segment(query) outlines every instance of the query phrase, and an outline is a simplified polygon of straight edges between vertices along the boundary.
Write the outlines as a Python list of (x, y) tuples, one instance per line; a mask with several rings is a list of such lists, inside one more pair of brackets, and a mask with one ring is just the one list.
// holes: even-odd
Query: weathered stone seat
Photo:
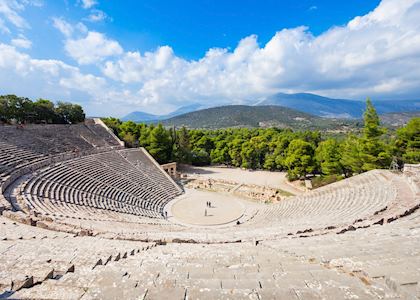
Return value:
[[(168, 203), (183, 192), (143, 149), (120, 149), (118, 141), (106, 129), (93, 122), (75, 126), (29, 126), (22, 131), (10, 126), (0, 127), (0, 137), (6, 137), (0, 144), (1, 193), (0, 198), (0, 245), (0, 297), (15, 299), (96, 299), (100, 298), (153, 299), (277, 299), (411, 299), (419, 296), (420, 201), (416, 166), (409, 166), (403, 175), (383, 170), (374, 170), (310, 192), (283, 200), (273, 206), (244, 202), (245, 208), (239, 223), (210, 227), (191, 226), (175, 223), (163, 217)], [(25, 139), (34, 145), (29, 146), (24, 143)]]
[[(29, 208), (35, 209), (38, 214), (68, 216), (59, 207), (56, 213), (53, 204), (61, 201), (83, 207), (85, 206), (154, 218), (162, 218), (163, 207), (182, 191), (165, 175), (160, 167), (149, 163), (148, 173), (126, 160), (119, 151), (109, 151), (109, 152), (90, 155), (56, 164), (40, 171), (27, 182), (24, 189)], [(141, 152), (140, 157), (145, 160), (150, 160), (149, 156), (143, 155), (143, 150), (130, 150), (130, 153)], [(153, 173), (158, 173), (155, 177), (160, 180), (156, 181), (148, 175)], [(164, 181), (168, 182), (163, 186)]]

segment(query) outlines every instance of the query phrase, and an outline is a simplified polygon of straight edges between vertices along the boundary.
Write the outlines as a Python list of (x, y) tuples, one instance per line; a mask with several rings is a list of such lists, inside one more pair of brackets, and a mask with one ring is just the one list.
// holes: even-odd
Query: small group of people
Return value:
[(204, 212), (204, 216), (208, 216), (207, 208), (212, 208), (211, 201), (206, 201), (206, 205), (207, 207)]

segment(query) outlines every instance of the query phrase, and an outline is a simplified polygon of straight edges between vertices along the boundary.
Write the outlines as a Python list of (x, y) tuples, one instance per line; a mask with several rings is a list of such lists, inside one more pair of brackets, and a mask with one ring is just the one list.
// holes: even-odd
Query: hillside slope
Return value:
[[(303, 93), (291, 94), (279, 93), (265, 99), (265, 100), (258, 102), (257, 105), (277, 105), (302, 111), (311, 114), (324, 117), (341, 118), (361, 118), (365, 107), (365, 101), (359, 101), (340, 99), (335, 99), (308, 93)], [(395, 112), (403, 112), (420, 110), (420, 101), (413, 100), (405, 101), (373, 101), (375, 107), (380, 114)]]
[(398, 127), (406, 125), (412, 118), (416, 117), (420, 117), (420, 111), (416, 111), (418, 112), (410, 112), (390, 113), (380, 115), (381, 122), (385, 125), (387, 126), (394, 127)]
[(184, 126), (190, 128), (206, 128), (211, 129), (233, 127), (273, 127), (299, 129), (337, 129), (348, 126), (353, 122), (349, 121), (322, 118), (298, 111), (288, 108), (277, 106), (258, 106), (233, 105), (229, 106), (224, 106), (205, 109), (181, 115), (162, 121), (165, 126)]
[(128, 121), (141, 122), (145, 122), (159, 120), (160, 118), (160, 116), (139, 111), (134, 111), (121, 118), (122, 121)]
[[(246, 101), (247, 104), (255, 106), (280, 106), (304, 112), (316, 116), (328, 118), (350, 118), (357, 119), (362, 117), (365, 107), (365, 102), (352, 100), (340, 99), (335, 99), (321, 96), (309, 93), (298, 93), (292, 94), (278, 93), (258, 102), (251, 100)], [(180, 107), (176, 110), (166, 115), (156, 115), (138, 111), (133, 112), (123, 117), (122, 121), (146, 122), (150, 123), (175, 117), (183, 114), (200, 110), (210, 106), (198, 103), (194, 103)], [(372, 100), (379, 114), (407, 112), (411, 112), (420, 111), (420, 100), (378, 101)]]

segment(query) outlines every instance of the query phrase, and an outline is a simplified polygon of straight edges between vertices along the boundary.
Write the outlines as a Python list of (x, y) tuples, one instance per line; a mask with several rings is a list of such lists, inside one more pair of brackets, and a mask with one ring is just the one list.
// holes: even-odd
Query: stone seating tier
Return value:
[[(123, 186), (119, 189), (115, 187), (126, 180), (107, 182), (113, 178), (101, 177), (101, 186), (97, 181), (74, 175), (62, 180), (49, 180), (53, 177), (58, 178), (71, 171), (53, 173), (50, 167), (42, 171), (29, 181), (25, 188), (25, 201), (39, 213), (52, 217), (60, 224), (95, 230), (100, 236), (133, 240), (193, 240), (197, 242), (251, 241), (256, 239), (267, 240), (291, 236), (295, 237), (324, 234), (332, 231), (334, 233), (370, 226), (377, 222), (390, 222), (419, 204), (419, 199), (412, 193), (404, 176), (385, 171), (372, 171), (303, 195), (284, 200), (275, 205), (252, 205), (246, 209), (239, 225), (230, 225), (214, 228), (180, 226), (162, 218), (160, 212), (159, 201), (154, 204), (138, 199), (142, 191)], [(116, 153), (104, 153), (99, 156), (104, 161), (104, 155), (114, 156)], [(67, 162), (73, 167), (78, 165), (77, 160)], [(83, 159), (92, 160), (95, 155)], [(86, 182), (81, 184), (80, 177)], [(59, 163), (54, 169), (63, 165)], [(135, 207), (130, 204), (137, 203)]]
[[(324, 235), (302, 239), (288, 238), (261, 242), (257, 245), (253, 243), (201, 244), (180, 244), (174, 243), (152, 247), (142, 244), (143, 250), (137, 255), (120, 255), (120, 259), (115, 253), (122, 253), (133, 247), (133, 242), (119, 246), (114, 245), (123, 241), (110, 241), (110, 250), (99, 251), (96, 246), (84, 255), (81, 251), (77, 251), (75, 272), (66, 272), (59, 278), (46, 278), (35, 285), (9, 292), (10, 298), (63, 299), (121, 299), (290, 299), (416, 299), (419, 295), (420, 274), (417, 269), (419, 260), (419, 212), (412, 215), (389, 224), (375, 226), (365, 230), (352, 232), (342, 235)], [(101, 257), (111, 257), (104, 265), (81, 267), (80, 262), (86, 261), (87, 256), (93, 253), (94, 261)], [(37, 244), (36, 239), (28, 241), (24, 239), (19, 241), (22, 245), (15, 248), (20, 251), (23, 246), (30, 248), (31, 243)], [(89, 245), (95, 240), (101, 248), (103, 239), (87, 236), (84, 241)], [(54, 255), (66, 257), (69, 250), (65, 249)], [(51, 245), (60, 249), (57, 243), (67, 239), (59, 236), (57, 242)], [(66, 242), (68, 247), (81, 247), (85, 249), (82, 245)], [(39, 278), (39, 274), (32, 269), (32, 278)], [(22, 262), (29, 255), (22, 256)], [(50, 256), (47, 252), (42, 258)], [(83, 241), (78, 236), (77, 241)]]
[(111, 261), (121, 260), (154, 246), (154, 243), (147, 243), (101, 239), (87, 236), (79, 236), (46, 230), (13, 222), (6, 218), (0, 216), (0, 224), (2, 228), (0, 235), (0, 249), (2, 254), (0, 258), (0, 295), (4, 295), (6, 291), (12, 292), (24, 288), (28, 288), (49, 279), (57, 280), (66, 274), (81, 270), (92, 270), (99, 265), (105, 265)]
[[(418, 166), (407, 167), (407, 174), (397, 174), (383, 170), (374, 170), (280, 202), (274, 205), (249, 204), (239, 224), (216, 227), (196, 227), (176, 224), (162, 217), (165, 206), (182, 191), (142, 149), (112, 149), (112, 139), (108, 140), (94, 131), (102, 129), (95, 124), (85, 124), (80, 126), (27, 126), (23, 130), (8, 126), (0, 127), (0, 159), (2, 185), (0, 202), (5, 201), (19, 211), (6, 210), (0, 218), (0, 297), (14, 299), (166, 299), (274, 299), (415, 299), (420, 297), (420, 251), (420, 201), (418, 191)], [(51, 159), (76, 150), (87, 155), (71, 155), (63, 159)], [(88, 152), (103, 147), (106, 151)], [(25, 172), (15, 173), (28, 167)]]
[(113, 151), (90, 155), (56, 164), (39, 171), (29, 180), (23, 189), (28, 208), (44, 215), (65, 215), (60, 209), (56, 209), (53, 204), (61, 201), (70, 204), (74, 204), (81, 207), (89, 207), (153, 218), (162, 218), (163, 207), (176, 196), (180, 194), (180, 190), (172, 180), (165, 175), (163, 170), (152, 163), (148, 164), (147, 171), (143, 167), (150, 158), (144, 155), (142, 149), (137, 149), (129, 153), (139, 152), (138, 157), (145, 163), (141, 164), (133, 164), (124, 157), (126, 150)]

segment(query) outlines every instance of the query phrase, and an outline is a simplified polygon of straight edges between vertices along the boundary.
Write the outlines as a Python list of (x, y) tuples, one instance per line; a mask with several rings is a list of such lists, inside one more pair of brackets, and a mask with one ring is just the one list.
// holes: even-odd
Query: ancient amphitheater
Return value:
[[(89, 120), (83, 125), (28, 125), (23, 128), (0, 126), (0, 212), (0, 298), (13, 299), (415, 299), (420, 297), (420, 185), (420, 167), (407, 165), (403, 173), (395, 173), (385, 170), (374, 170), (313, 191), (284, 199), (272, 205), (253, 203), (227, 196), (214, 201), (207, 217), (191, 212), (195, 203), (211, 196), (207, 193), (201, 198), (199, 191), (187, 190), (173, 181), (144, 149), (125, 149), (117, 138), (98, 120)], [(220, 213), (221, 219), (213, 222), (195, 223), (188, 220), (207, 220)]]

